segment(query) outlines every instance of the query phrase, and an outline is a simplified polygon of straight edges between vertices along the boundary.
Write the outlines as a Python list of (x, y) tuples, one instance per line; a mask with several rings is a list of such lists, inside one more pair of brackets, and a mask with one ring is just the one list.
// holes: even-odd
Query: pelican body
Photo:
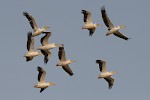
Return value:
[(50, 82), (46, 82), (44, 83), (40, 82), (33, 87), (38, 88), (47, 88), (47, 87), (55, 85), (54, 83)]
[(33, 57), (37, 56), (42, 55), (42, 53), (35, 51), (31, 52), (29, 52), (24, 55), (24, 57)]

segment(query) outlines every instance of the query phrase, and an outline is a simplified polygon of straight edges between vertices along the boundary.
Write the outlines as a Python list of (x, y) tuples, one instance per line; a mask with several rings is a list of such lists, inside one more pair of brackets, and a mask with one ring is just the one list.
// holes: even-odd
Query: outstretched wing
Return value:
[(114, 34), (114, 35), (125, 40), (131, 39), (125, 36), (121, 33), (118, 31), (112, 34)]
[(100, 72), (107, 72), (106, 66), (106, 62), (102, 60), (96, 60), (96, 63), (100, 64), (99, 65)]
[(67, 64), (66, 66), (62, 66), (62, 67), (71, 77), (73, 74), (73, 73), (71, 69)]
[(23, 12), (23, 14), (28, 20), (31, 26), (35, 31), (38, 27), (36, 23), (34, 18), (30, 15), (29, 14), (28, 12)]
[(110, 20), (107, 14), (104, 6), (101, 8), (101, 12), (103, 20), (105, 24), (108, 28), (108, 30), (109, 30), (114, 27), (114, 26)]
[(41, 50), (41, 52), (44, 56), (44, 62), (46, 65), (48, 61), (50, 56), (51, 56), (51, 52), (47, 50)]
[(28, 36), (27, 43), (27, 50), (29, 51), (33, 51), (34, 49), (34, 39), (32, 35), (32, 32), (28, 32), (27, 35)]
[(58, 58), (59, 56), (60, 61), (66, 61), (65, 50), (64, 52), (64, 47), (59, 47)]
[(38, 77), (38, 81), (41, 82), (45, 82), (45, 78), (46, 74), (45, 70), (38, 66), (37, 69), (39, 72)]
[(90, 12), (86, 10), (82, 10), (82, 14), (84, 15), (83, 20), (85, 23), (92, 23), (91, 17), (91, 13)]
[(51, 32), (42, 32), (45, 33), (45, 37), (44, 35), (41, 39), (41, 44), (43, 45), (47, 45), (48, 43), (49, 45), (48, 40), (51, 35)]
[(103, 78), (108, 82), (109, 88), (110, 89), (111, 89), (114, 83), (114, 79), (110, 77), (106, 77), (108, 78)]

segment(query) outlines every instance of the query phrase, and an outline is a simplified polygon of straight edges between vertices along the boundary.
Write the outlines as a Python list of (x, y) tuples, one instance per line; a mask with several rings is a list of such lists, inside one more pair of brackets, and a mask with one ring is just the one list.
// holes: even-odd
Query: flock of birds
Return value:
[[(58, 55), (59, 61), (56, 66), (61, 66), (65, 72), (67, 72), (71, 77), (73, 74), (73, 72), (69, 66), (70, 63), (75, 62), (77, 61), (75, 60), (67, 60), (65, 54), (64, 46), (63, 44), (49, 43), (49, 41), (48, 41), (51, 35), (51, 32), (45, 31), (49, 28), (48, 26), (44, 26), (41, 28), (39, 28), (33, 16), (31, 15), (27, 12), (23, 12), (23, 15), (26, 17), (30, 24), (34, 32), (28, 32), (27, 35), (27, 48), (28, 52), (23, 56), (26, 57), (27, 62), (32, 60), (35, 57), (40, 55), (44, 55), (44, 63), (47, 64), (52, 53), (51, 54), (51, 49), (58, 47), (59, 48)], [(118, 37), (123, 39), (126, 40), (131, 39), (119, 32), (120, 29), (126, 27), (121, 25), (115, 27), (110, 20), (107, 14), (104, 5), (101, 9), (101, 12), (103, 20), (105, 24), (108, 28), (108, 33), (107, 31), (106, 36), (113, 34)], [(114, 83), (114, 79), (111, 77), (114, 73), (115, 74), (117, 73), (112, 71), (107, 71), (106, 66), (106, 62), (102, 60), (96, 60), (96, 63), (99, 64), (100, 74), (98, 77), (99, 78), (104, 78), (108, 83), (109, 89), (111, 89)], [(85, 24), (86, 25), (82, 26), (82, 29), (88, 29), (89, 31), (89, 36), (92, 36), (96, 28), (101, 25), (95, 23), (95, 24), (92, 22), (91, 17), (91, 12), (90, 12), (86, 10), (82, 10), (83, 18), (83, 20)], [(51, 86), (55, 85), (55, 83), (51, 82), (47, 82), (45, 81), (46, 71), (42, 68), (38, 66), (37, 68), (38, 74), (38, 80), (39, 82), (33, 87), (40, 88), (41, 88), (40, 93), (48, 87)], [(39, 35), (42, 34), (46, 34), (41, 38), (40, 43), (41, 41), (41, 46), (39, 46), (35, 51), (34, 46), (34, 37)], [(41, 52), (36, 51), (36, 50), (40, 50)]]

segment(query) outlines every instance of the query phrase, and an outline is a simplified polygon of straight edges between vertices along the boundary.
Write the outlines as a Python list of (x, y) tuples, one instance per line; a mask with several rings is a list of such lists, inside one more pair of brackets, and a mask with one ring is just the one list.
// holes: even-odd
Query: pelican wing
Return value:
[(108, 28), (108, 30), (109, 30), (114, 27), (114, 26), (110, 20), (107, 14), (104, 6), (101, 8), (101, 12), (103, 20), (105, 24)]
[(28, 34), (27, 47), (28, 52), (29, 51), (33, 51), (34, 49), (34, 39), (32, 35), (32, 32), (28, 32), (27, 36)]
[(23, 12), (23, 14), (28, 20), (31, 26), (35, 31), (38, 27), (36, 23), (34, 18), (30, 15), (29, 14), (28, 12)]
[(37, 68), (37, 69), (39, 72), (38, 77), (38, 81), (41, 82), (45, 82), (45, 77), (46, 73), (45, 70), (40, 67)]
[(121, 33), (118, 31), (114, 33), (114, 35), (121, 38), (125, 40), (128, 40), (129, 38), (125, 36)]
[(100, 72), (107, 72), (106, 66), (106, 62), (102, 60), (96, 60), (96, 63), (100, 64), (99, 65)]
[(86, 23), (92, 23), (91, 17), (91, 13), (89, 11), (83, 10), (82, 9), (82, 13), (84, 16), (83, 21)]
[(92, 36), (95, 30), (95, 28), (91, 29), (89, 29), (89, 36)]
[(47, 88), (41, 88), (40, 93), (44, 90)]
[(34, 58), (32, 57), (26, 57), (26, 60), (27, 62), (32, 60)]
[(62, 66), (62, 67), (71, 77), (73, 74), (73, 73), (71, 69), (67, 64), (66, 66)]
[(110, 89), (111, 89), (114, 83), (114, 79), (110, 77), (106, 77), (108, 78), (103, 78), (108, 82), (109, 88)]
[(49, 45), (48, 40), (51, 35), (51, 32), (42, 32), (45, 33), (45, 37), (44, 35), (41, 39), (41, 44), (43, 45), (47, 45), (48, 43)]
[(48, 50), (41, 50), (41, 52), (44, 56), (44, 62), (46, 65), (48, 61), (50, 56), (51, 56), (51, 52)]
[(59, 56), (60, 61), (66, 61), (65, 50), (64, 52), (64, 47), (59, 47), (58, 58)]

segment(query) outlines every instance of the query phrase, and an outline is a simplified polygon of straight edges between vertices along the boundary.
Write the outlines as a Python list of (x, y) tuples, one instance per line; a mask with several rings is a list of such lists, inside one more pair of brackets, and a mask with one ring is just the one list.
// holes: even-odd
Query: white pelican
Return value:
[(53, 43), (49, 44), (48, 40), (51, 35), (51, 32), (42, 32), (45, 33), (45, 37), (44, 35), (41, 39), (41, 42), (42, 46), (38, 47), (37, 50), (41, 50), (41, 51), (44, 56), (44, 63), (46, 64), (47, 63), (50, 56), (51, 56), (51, 51), (49, 50), (59, 46), (63, 46), (63, 44), (57, 44)]
[(110, 77), (114, 74), (116, 74), (116, 72), (111, 71), (109, 72), (107, 71), (106, 66), (106, 62), (102, 60), (96, 60), (96, 63), (100, 64), (99, 65), (100, 72), (101, 72), (99, 76), (98, 75), (99, 80), (100, 78), (104, 78), (108, 83), (109, 85), (109, 89), (111, 89), (114, 83), (114, 79)]
[(26, 57), (26, 61), (29, 61), (33, 59), (33, 57), (43, 54), (40, 52), (38, 52), (34, 50), (34, 39), (32, 35), (32, 32), (28, 32), (27, 36), (28, 36), (27, 44), (27, 48), (28, 52), (23, 56)]
[(116, 36), (121, 38), (125, 40), (128, 40), (129, 38), (125, 36), (121, 33), (119, 31), (120, 29), (126, 27), (121, 25), (119, 27), (119, 25), (115, 27), (110, 20), (107, 14), (104, 6), (101, 8), (102, 17), (105, 24), (108, 28), (108, 33), (107, 31), (106, 36), (111, 35), (109, 34), (114, 34)]
[(91, 12), (90, 12), (86, 10), (82, 10), (82, 14), (84, 15), (83, 20), (85, 24), (83, 27), (82, 25), (82, 29), (88, 29), (89, 31), (89, 36), (92, 36), (95, 30), (99, 25), (100, 27), (100, 25), (95, 23), (95, 24), (92, 22), (91, 17)]
[(59, 47), (59, 49), (58, 56), (60, 60), (59, 64), (58, 62), (56, 66), (62, 66), (62, 67), (71, 77), (73, 74), (73, 73), (71, 69), (68, 65), (73, 62), (77, 62), (74, 60), (66, 60), (65, 51), (64, 52), (64, 47)]
[(51, 82), (47, 82), (45, 81), (45, 77), (46, 73), (45, 70), (38, 66), (37, 69), (39, 73), (38, 76), (38, 82), (39, 80), (38, 84), (37, 84), (33, 87), (37, 88), (41, 88), (40, 93), (44, 90), (50, 86), (54, 86), (56, 84)]
[(45, 31), (45, 30), (49, 28), (48, 26), (43, 26), (42, 28), (38, 28), (37, 24), (34, 18), (30, 15), (29, 14), (28, 12), (23, 12), (23, 14), (28, 20), (30, 24), (34, 31), (33, 36), (35, 36), (39, 35)]

